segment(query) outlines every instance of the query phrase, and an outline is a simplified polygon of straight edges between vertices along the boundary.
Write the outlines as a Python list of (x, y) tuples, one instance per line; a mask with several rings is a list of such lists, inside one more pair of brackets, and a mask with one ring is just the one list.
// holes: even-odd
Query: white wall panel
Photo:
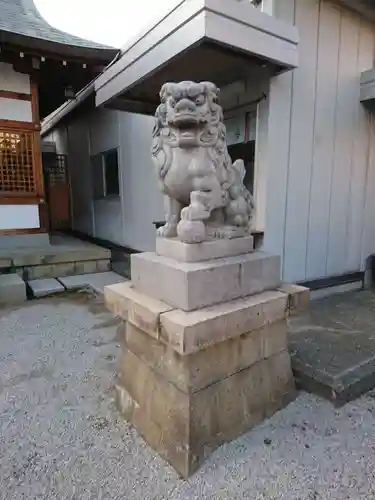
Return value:
[(20, 100), (16, 99), (2, 98), (0, 96), (0, 119), (6, 120), (10, 120), (28, 122), (33, 122), (32, 113), (32, 106), (30, 101)]
[(0, 62), (0, 90), (11, 91), (20, 93), (31, 94), (30, 80), (30, 76), (22, 73), (14, 72), (12, 64), (4, 63)]
[(0, 230), (25, 229), (32, 229), (40, 227), (39, 212), (38, 205), (0, 205)]
[(275, 15), (285, 18), (286, 13), (293, 13), (300, 38), (299, 50), (300, 66), (293, 74), (277, 76), (271, 83), (269, 120), (267, 200), (266, 210), (265, 249), (283, 255), (283, 280), (288, 281), (301, 281), (341, 274), (362, 269), (369, 252), (375, 252), (374, 207), (375, 191), (375, 166), (374, 127), (368, 113), (359, 102), (359, 89), (360, 73), (374, 66), (375, 26), (354, 12), (327, 0), (281, 0), (276, 4)]

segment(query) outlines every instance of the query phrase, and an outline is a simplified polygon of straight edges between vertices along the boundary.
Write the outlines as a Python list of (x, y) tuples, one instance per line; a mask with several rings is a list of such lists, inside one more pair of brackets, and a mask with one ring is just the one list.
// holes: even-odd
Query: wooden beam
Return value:
[(41, 127), (40, 128), (40, 123), (28, 122), (19, 121), (11, 120), (0, 119), (0, 127), (2, 128), (15, 129), (20, 131), (25, 130), (39, 131)]
[(31, 92), (32, 100), (31, 98), (32, 106), (32, 115), (33, 121), (34, 123), (38, 123), (40, 128), (39, 102), (38, 87), (37, 81), (33, 78), (32, 77), (31, 84)]
[(31, 228), (29, 229), (16, 229), (0, 230), (0, 235), (3, 236), (22, 235), (43, 234), (48, 232), (42, 228)]
[(12, 91), (0, 90), (0, 98), (13, 99), (17, 100), (30, 101), (32, 100), (32, 95), (30, 94), (14, 92)]
[(39, 205), (45, 202), (45, 201), (38, 196), (32, 195), (31, 196), (25, 195), (20, 196), (19, 194), (14, 196), (7, 194), (3, 195), (0, 195), (0, 205)]

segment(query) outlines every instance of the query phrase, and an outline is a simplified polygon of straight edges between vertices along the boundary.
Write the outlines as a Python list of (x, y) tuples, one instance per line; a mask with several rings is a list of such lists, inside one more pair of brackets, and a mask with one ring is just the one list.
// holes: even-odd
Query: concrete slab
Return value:
[(15, 303), (22, 302), (27, 300), (26, 289), (26, 284), (18, 274), (5, 274), (0, 276), (0, 302), (5, 303)]
[(49, 238), (46, 234), (46, 239), (42, 240), (39, 245), (25, 244), (23, 240), (16, 240), (12, 247), (5, 245), (0, 245), (0, 259), (4, 259), (11, 260), (14, 267), (36, 266), (43, 265), (51, 265), (64, 263), (92, 261), (99, 260), (109, 260), (111, 256), (110, 250), (73, 237), (62, 235), (56, 235)]
[(8, 268), (12, 266), (12, 260), (9, 258), (0, 258), (0, 269), (4, 269)]
[(114, 272), (110, 271), (108, 272), (96, 273), (80, 275), (65, 277), (58, 278), (61, 284), (69, 291), (81, 289), (86, 288), (90, 288), (95, 292), (100, 294), (104, 294), (104, 287), (107, 286), (112, 285), (126, 281), (124, 277)]
[(43, 297), (57, 293), (61, 293), (65, 291), (64, 286), (60, 282), (53, 278), (49, 278), (45, 279), (34, 280), (28, 281), (28, 286), (29, 286), (34, 297), (38, 298)]
[(292, 365), (298, 386), (302, 389), (311, 392), (317, 393), (331, 400), (334, 404), (339, 405), (356, 398), (362, 394), (375, 387), (375, 338), (374, 334), (375, 314), (375, 293), (368, 291), (361, 291), (337, 295), (311, 302), (309, 311), (289, 319), (289, 344), (292, 361)]

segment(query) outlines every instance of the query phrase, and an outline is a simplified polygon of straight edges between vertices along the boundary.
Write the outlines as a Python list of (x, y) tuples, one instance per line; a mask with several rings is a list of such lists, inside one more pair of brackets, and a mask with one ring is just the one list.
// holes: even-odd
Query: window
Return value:
[(234, 116), (225, 120), (227, 135), (228, 152), (233, 162), (238, 159), (243, 159), (244, 161), (246, 171), (244, 180), (244, 184), (252, 194), (254, 191), (254, 173), (255, 155), (256, 133), (256, 126), (257, 114), (256, 109), (239, 115)]
[(15, 195), (19, 196), (37, 194), (37, 181), (35, 173), (35, 167), (33, 158), (34, 150), (33, 132), (0, 129), (0, 194)]
[(118, 153), (117, 149), (112, 149), (91, 157), (91, 161), (93, 180), (93, 184), (94, 198), (97, 199), (113, 196), (119, 196), (120, 192), (119, 185), (118, 158)]

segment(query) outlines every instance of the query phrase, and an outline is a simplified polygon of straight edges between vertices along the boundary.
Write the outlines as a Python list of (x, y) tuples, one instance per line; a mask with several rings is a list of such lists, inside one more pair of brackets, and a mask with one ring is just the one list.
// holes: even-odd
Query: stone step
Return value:
[(104, 289), (106, 286), (113, 285), (119, 283), (126, 282), (126, 279), (122, 276), (114, 272), (111, 271), (107, 272), (63, 277), (59, 278), (60, 283), (64, 286), (66, 290), (70, 291), (88, 288), (95, 292), (101, 295), (105, 294), (104, 293)]
[(339, 406), (360, 396), (370, 390), (375, 388), (375, 346), (374, 327), (375, 321), (374, 292), (360, 291), (335, 295), (311, 302), (310, 309), (291, 318), (289, 322), (289, 348), (291, 355), (292, 366), (298, 387), (302, 390), (318, 394), (330, 400), (335, 406)]
[(57, 280), (53, 278), (49, 278), (45, 279), (41, 279), (28, 281), (27, 284), (30, 289), (31, 293), (34, 298), (39, 298), (44, 297), (58, 293), (65, 292), (65, 287)]
[(12, 304), (21, 303), (27, 300), (26, 288), (26, 284), (18, 274), (12, 273), (14, 274), (4, 274), (0, 275), (0, 303)]

